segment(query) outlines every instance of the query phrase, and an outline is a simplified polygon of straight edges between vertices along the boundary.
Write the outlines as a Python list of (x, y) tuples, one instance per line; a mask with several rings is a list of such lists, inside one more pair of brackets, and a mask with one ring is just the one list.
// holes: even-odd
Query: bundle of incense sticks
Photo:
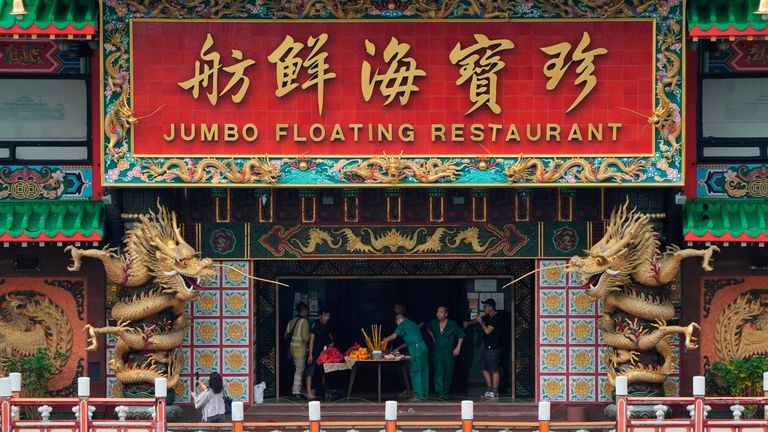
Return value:
[(364, 337), (367, 348), (371, 351), (382, 349), (382, 325), (371, 325), (371, 337), (369, 337), (365, 330), (361, 329)]

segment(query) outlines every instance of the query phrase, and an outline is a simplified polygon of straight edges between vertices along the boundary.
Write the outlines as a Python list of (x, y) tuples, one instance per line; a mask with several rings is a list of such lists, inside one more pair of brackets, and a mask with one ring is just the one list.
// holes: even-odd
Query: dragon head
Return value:
[(583, 287), (592, 298), (601, 298), (613, 291), (618, 290), (628, 282), (631, 274), (635, 273), (646, 255), (641, 251), (647, 248), (658, 248), (658, 241), (649, 222), (650, 217), (634, 209), (628, 212), (628, 200), (624, 205), (615, 210), (611, 216), (603, 238), (590, 249), (586, 251), (587, 255), (583, 257), (575, 256), (568, 262), (573, 269), (589, 277)]
[(275, 184), (278, 180), (278, 178), (282, 175), (281, 171), (270, 162), (268, 154), (263, 159), (259, 159), (258, 167), (260, 172), (260, 180), (265, 184)]
[(529, 177), (530, 168), (526, 166), (529, 159), (525, 158), (521, 155), (514, 164), (507, 165), (504, 169), (504, 174), (506, 175), (507, 179), (510, 184), (520, 182), (524, 180)]
[(175, 213), (158, 204), (159, 211), (155, 213), (151, 211), (149, 215), (141, 215), (140, 220), (140, 225), (135, 235), (156, 282), (165, 292), (172, 292), (179, 298), (183, 300), (193, 300), (197, 294), (195, 290), (200, 288), (201, 281), (212, 279), (215, 275), (212, 265), (212, 260), (208, 258), (203, 258), (184, 240), (177, 222)]

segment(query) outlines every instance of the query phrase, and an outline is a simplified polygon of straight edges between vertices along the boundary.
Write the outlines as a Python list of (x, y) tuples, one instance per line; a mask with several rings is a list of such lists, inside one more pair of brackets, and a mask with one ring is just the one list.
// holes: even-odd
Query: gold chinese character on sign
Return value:
[(584, 32), (581, 40), (571, 56), (571, 59), (565, 64), (565, 60), (573, 46), (567, 42), (561, 43), (540, 49), (545, 53), (551, 56), (557, 56), (546, 63), (543, 69), (544, 75), (549, 78), (545, 88), (550, 91), (556, 88), (568, 68), (575, 60), (579, 65), (576, 70), (578, 77), (575, 81), (575, 85), (585, 84), (579, 95), (566, 112), (570, 112), (590, 93), (597, 83), (597, 79), (593, 74), (595, 69), (594, 62), (596, 56), (607, 54), (607, 49), (603, 48), (597, 48), (590, 51), (585, 51), (591, 41), (589, 34)]
[(178, 85), (185, 90), (192, 90), (192, 95), (196, 100), (199, 96), (200, 88), (206, 89), (210, 88), (206, 94), (210, 103), (214, 106), (218, 103), (218, 97), (222, 96), (229, 91), (238, 83), (242, 83), (238, 92), (232, 95), (233, 102), (237, 103), (241, 102), (249, 86), (250, 82), (245, 73), (246, 68), (252, 65), (256, 62), (250, 59), (243, 60), (243, 53), (239, 50), (232, 50), (232, 58), (240, 62), (223, 68), (224, 71), (232, 75), (228, 83), (222, 91), (218, 93), (218, 77), (219, 71), (222, 67), (220, 54), (215, 51), (209, 51), (215, 42), (209, 32), (200, 52), (200, 57), (205, 63), (201, 72), (201, 60), (196, 60), (195, 65), (195, 76), (187, 81), (179, 82)]
[(281, 97), (287, 95), (298, 86), (297, 79), (301, 69), (305, 68), (310, 78), (303, 83), (301, 88), (305, 89), (316, 85), (318, 94), (318, 108), (321, 116), (323, 112), (324, 88), (325, 81), (336, 77), (335, 73), (327, 71), (330, 67), (326, 61), (329, 54), (320, 51), (327, 41), (328, 35), (324, 33), (316, 37), (308, 37), (307, 46), (313, 49), (304, 59), (296, 55), (304, 48), (304, 44), (295, 41), (293, 37), (287, 35), (282, 43), (268, 56), (268, 61), (276, 66), (276, 73), (277, 87), (275, 91), (276, 96)]
[[(420, 91), (414, 83), (415, 78), (426, 76), (425, 72), (417, 67), (415, 59), (405, 56), (411, 48), (409, 44), (400, 42), (393, 36), (383, 53), (383, 60), (390, 65), (386, 72), (380, 74), (378, 68), (372, 77), (371, 64), (367, 61), (363, 61), (362, 72), (362, 91), (365, 101), (369, 101), (376, 85), (378, 84), (380, 93), (387, 98), (384, 105), (388, 105), (398, 96), (401, 105), (406, 105), (412, 92)], [(366, 52), (372, 56), (376, 54), (376, 46), (366, 39), (365, 44)]]
[(451, 63), (460, 65), (460, 77), (456, 80), (456, 85), (461, 85), (471, 78), (470, 89), (470, 101), (475, 104), (464, 114), (467, 115), (483, 105), (487, 105), (493, 113), (499, 114), (501, 109), (497, 102), (497, 72), (504, 68), (505, 64), (497, 53), (501, 51), (514, 48), (513, 42), (507, 39), (490, 40), (487, 36), (480, 34), (475, 34), (475, 44), (462, 49), (460, 43), (456, 44), (449, 56)]

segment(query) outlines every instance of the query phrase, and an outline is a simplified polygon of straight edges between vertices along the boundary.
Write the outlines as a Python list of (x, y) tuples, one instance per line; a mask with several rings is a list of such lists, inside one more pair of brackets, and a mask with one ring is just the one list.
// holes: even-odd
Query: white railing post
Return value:
[(166, 378), (161, 377), (159, 378), (155, 378), (155, 414), (154, 418), (155, 422), (155, 432), (166, 432), (166, 409), (167, 387), (167, 382)]
[(244, 407), (243, 402), (239, 401), (233, 401), (231, 411), (231, 419), (233, 423), (233, 432), (243, 432), (244, 412)]
[(89, 408), (88, 401), (90, 394), (90, 380), (87, 376), (78, 378), (77, 393), (79, 399), (77, 409), (78, 428), (79, 432), (89, 432)]
[(546, 401), (538, 401), (538, 414), (539, 432), (549, 432), (550, 423), (551, 417), (551, 406), (550, 402)]
[(0, 378), (0, 419), (2, 422), (0, 430), (5, 431), (11, 431), (11, 397), (12, 393), (11, 388), (11, 380), (9, 377)]
[(321, 412), (321, 406), (319, 401), (312, 401), (308, 403), (309, 426), (309, 432), (320, 432)]
[[(768, 397), (768, 371), (764, 371), (766, 372), (763, 372), (763, 395), (764, 397)], [(768, 419), (768, 404), (764, 404), (764, 418)]]
[(705, 389), (706, 385), (704, 376), (693, 376), (693, 395), (694, 399), (693, 414), (693, 419), (694, 425), (693, 432), (704, 432), (704, 428), (705, 410), (704, 403)]
[(628, 428), (628, 403), (627, 399), (628, 395), (628, 382), (626, 376), (617, 376), (615, 380), (616, 410), (616, 419), (617, 421), (616, 432), (627, 432)]
[(396, 432), (397, 428), (396, 424), (397, 424), (398, 405), (396, 401), (385, 401), (385, 432)]
[[(17, 372), (13, 372), (8, 375), (11, 381), (11, 397), (16, 398), (20, 397), (20, 395), (22, 384), (22, 377), (21, 373)], [(15, 420), (20, 420), (20, 409), (17, 407), (12, 407), (12, 415)]]
[(462, 428), (462, 432), (473, 432), (474, 424), (474, 410), (473, 401), (469, 400), (461, 401), (461, 412)]

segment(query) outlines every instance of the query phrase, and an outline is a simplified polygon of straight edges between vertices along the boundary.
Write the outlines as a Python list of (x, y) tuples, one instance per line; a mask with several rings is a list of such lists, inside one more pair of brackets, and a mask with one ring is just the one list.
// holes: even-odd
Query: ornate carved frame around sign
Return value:
[[(245, 0), (223, 2), (196, 0), (188, 2), (157, 0), (107, 0), (102, 3), (101, 48), (103, 56), (102, 105), (102, 176), (106, 186), (180, 186), (212, 184), (215, 177), (217, 187), (266, 185), (271, 186), (415, 186), (434, 185), (447, 186), (558, 185), (611, 185), (640, 186), (655, 185), (680, 186), (683, 180), (684, 115), (683, 111), (684, 1), (678, 0), (412, 0), (342, 0), (284, 1), (268, 0), (254, 4)], [(130, 38), (127, 31), (130, 20), (143, 18), (200, 19), (414, 19), (545, 19), (549, 20), (631, 18), (654, 19), (656, 26), (656, 88), (653, 112), (648, 114), (648, 121), (655, 127), (653, 156), (641, 158), (571, 157), (512, 158), (483, 155), (458, 159), (442, 158), (414, 158), (372, 155), (370, 159), (348, 169), (363, 166), (372, 173), (368, 179), (340, 175), (334, 168), (340, 159), (306, 156), (283, 157), (269, 160), (262, 157), (244, 158), (216, 157), (206, 158), (144, 158), (133, 155), (131, 126), (138, 121), (131, 108), (130, 93)], [(430, 175), (450, 170), (450, 176)], [(397, 175), (391, 175), (393, 165), (397, 167)]]

